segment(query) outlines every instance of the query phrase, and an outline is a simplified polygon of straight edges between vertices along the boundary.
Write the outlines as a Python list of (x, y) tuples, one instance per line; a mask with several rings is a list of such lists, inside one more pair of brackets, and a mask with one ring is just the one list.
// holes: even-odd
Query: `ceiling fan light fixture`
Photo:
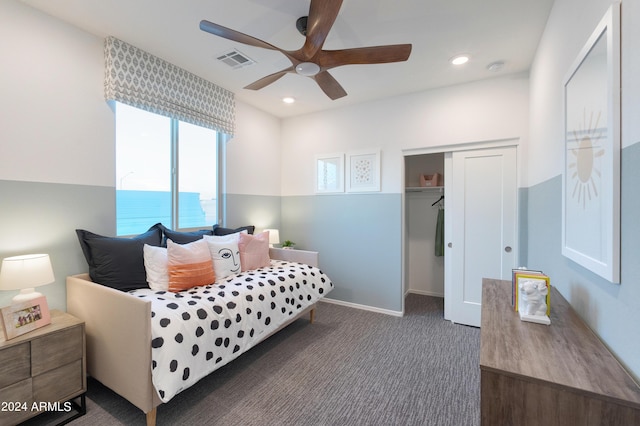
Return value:
[(296, 26), (301, 33), (306, 34), (304, 43), (299, 50), (285, 50), (273, 45), (268, 42), (249, 35), (203, 19), (199, 26), (201, 30), (228, 40), (232, 42), (279, 52), (287, 58), (292, 65), (284, 69), (261, 78), (246, 86), (247, 90), (259, 90), (278, 80), (286, 74), (295, 72), (299, 75), (311, 78), (324, 93), (332, 100), (344, 97), (347, 93), (337, 80), (329, 73), (330, 69), (347, 65), (380, 64), (406, 61), (410, 56), (412, 44), (400, 44), (351, 48), (336, 50), (325, 50), (323, 46), (339, 14), (343, 0), (309, 0), (309, 15), (297, 19)]
[(450, 59), (450, 63), (454, 65), (462, 65), (468, 62), (470, 58), (469, 55), (464, 54), (462, 55), (457, 55)]
[(320, 68), (317, 64), (310, 62), (303, 62), (299, 64), (298, 64), (295, 69), (296, 73), (300, 75), (309, 77), (314, 76), (320, 72)]

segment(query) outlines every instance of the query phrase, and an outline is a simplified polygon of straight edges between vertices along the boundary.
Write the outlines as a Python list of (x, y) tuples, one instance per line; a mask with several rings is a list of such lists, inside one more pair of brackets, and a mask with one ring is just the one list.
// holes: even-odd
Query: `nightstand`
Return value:
[[(86, 413), (85, 393), (87, 388), (86, 375), (85, 323), (65, 312), (52, 310), (50, 324), (10, 340), (0, 342), (0, 425), (15, 425), (41, 413), (53, 411), (60, 412), (77, 412), (73, 416), (64, 420), (61, 424), (66, 423)], [(79, 397), (80, 405), (72, 400)]]

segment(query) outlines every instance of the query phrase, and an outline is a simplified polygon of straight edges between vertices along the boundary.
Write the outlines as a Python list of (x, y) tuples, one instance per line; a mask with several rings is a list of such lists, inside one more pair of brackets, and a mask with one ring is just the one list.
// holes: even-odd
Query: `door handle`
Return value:
[(509, 253), (513, 250), (512, 249), (510, 246), (506, 246), (504, 250), (505, 250), (505, 252)]
[(450, 242), (446, 245), (450, 248), (452, 247), (452, 243)]

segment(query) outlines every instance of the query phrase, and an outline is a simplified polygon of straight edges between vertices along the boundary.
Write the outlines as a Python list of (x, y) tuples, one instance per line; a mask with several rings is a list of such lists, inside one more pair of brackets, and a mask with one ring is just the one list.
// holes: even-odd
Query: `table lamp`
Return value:
[(20, 293), (12, 299), (12, 303), (15, 304), (34, 299), (43, 295), (33, 289), (36, 287), (52, 283), (55, 281), (49, 254), (30, 254), (4, 258), (0, 272), (0, 290), (20, 290)]
[(279, 230), (277, 229), (266, 229), (264, 230), (269, 232), (269, 247), (274, 247), (274, 244), (278, 244), (280, 243), (279, 236)]

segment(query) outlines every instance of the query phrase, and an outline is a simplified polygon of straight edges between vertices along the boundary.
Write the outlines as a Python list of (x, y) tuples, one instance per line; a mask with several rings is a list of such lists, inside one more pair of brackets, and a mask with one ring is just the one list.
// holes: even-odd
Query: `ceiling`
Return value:
[[(295, 28), (296, 19), (309, 13), (309, 0), (23, 0), (22, 2), (101, 37), (111, 35), (160, 57), (235, 93), (237, 99), (279, 117), (288, 117), (378, 99), (510, 74), (528, 71), (554, 0), (345, 0), (324, 45), (328, 50), (382, 45), (410, 43), (414, 46), (408, 61), (388, 64), (343, 66), (329, 71), (349, 94), (332, 102), (311, 79), (290, 73), (274, 83), (256, 92), (243, 87), (267, 75), (289, 67), (291, 63), (279, 52), (240, 44), (200, 31), (199, 22), (204, 19), (263, 40), (285, 50), (296, 50), (304, 44), (304, 38)], [(234, 69), (215, 58), (235, 48), (256, 62), (252, 65)], [(455, 67), (448, 62), (450, 58), (462, 52), (472, 57), (466, 65)], [(504, 67), (498, 72), (488, 70), (486, 66), (495, 61), (504, 61)], [(285, 96), (293, 96), (297, 101), (289, 106), (280, 100)]]

